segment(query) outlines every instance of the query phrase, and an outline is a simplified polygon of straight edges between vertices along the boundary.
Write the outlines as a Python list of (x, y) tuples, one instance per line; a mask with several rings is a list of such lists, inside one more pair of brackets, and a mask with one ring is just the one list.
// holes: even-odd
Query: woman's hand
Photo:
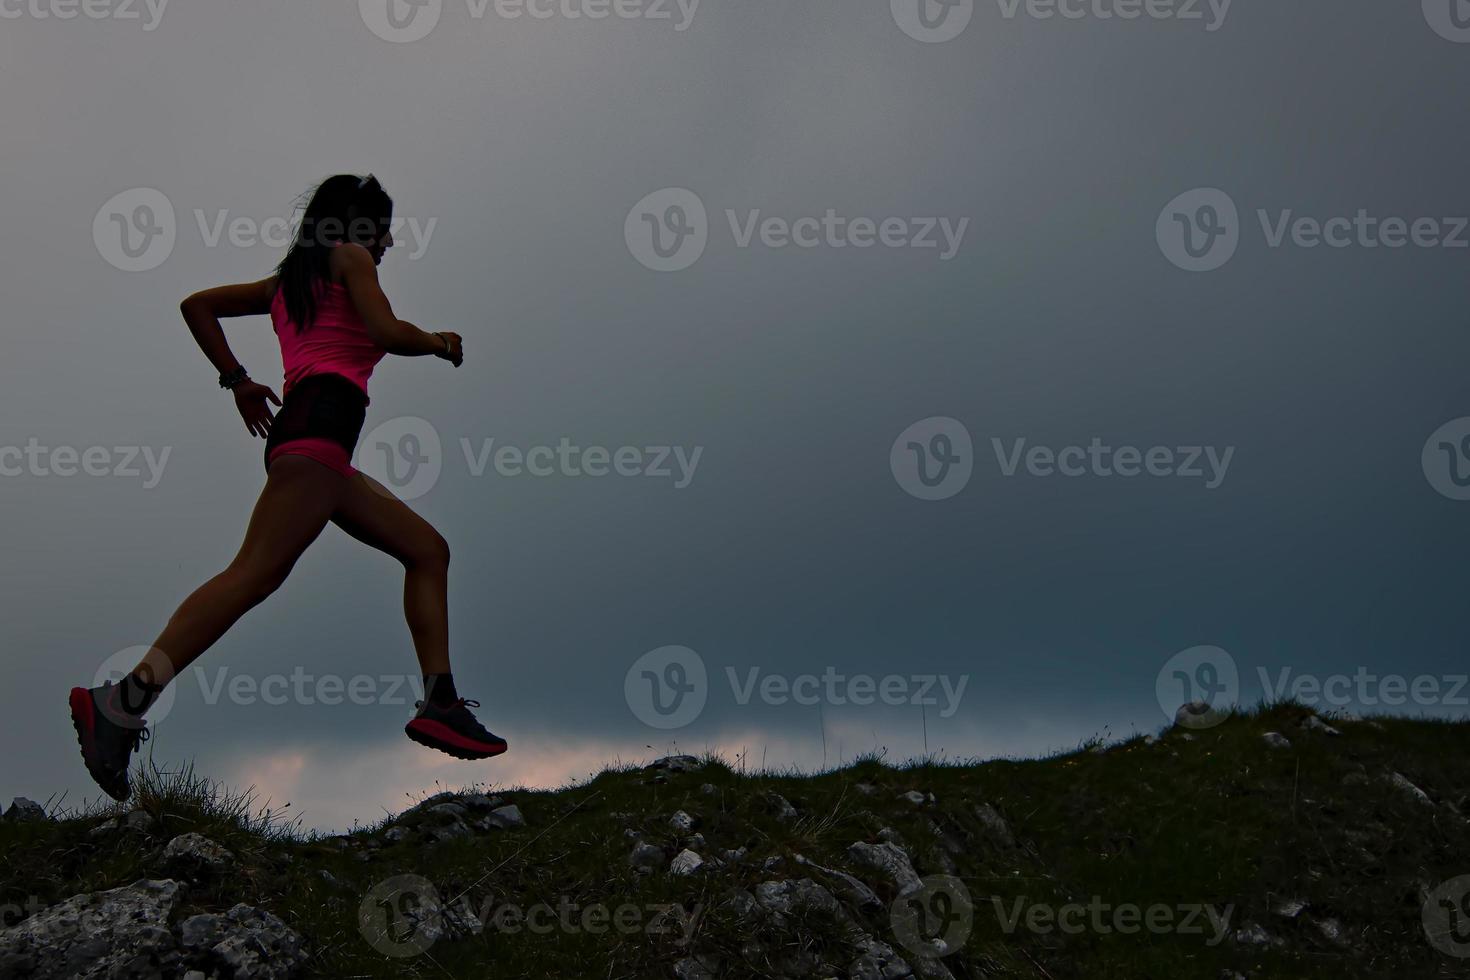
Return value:
[(269, 433), (273, 419), (273, 414), (267, 404), (271, 402), (280, 407), (281, 401), (270, 388), (247, 379), (232, 389), (237, 407), (251, 435), (266, 438)]
[(434, 356), (450, 361), (456, 367), (460, 367), (463, 361), (462, 338), (457, 333), (445, 331), (434, 334), (445, 342), (445, 349)]

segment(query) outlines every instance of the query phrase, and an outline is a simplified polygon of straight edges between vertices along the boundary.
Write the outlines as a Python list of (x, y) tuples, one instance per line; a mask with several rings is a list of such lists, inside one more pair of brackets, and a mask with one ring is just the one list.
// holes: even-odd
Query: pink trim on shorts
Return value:
[(267, 461), (268, 465), (283, 455), (300, 455), (314, 460), (349, 478), (358, 473), (351, 463), (351, 455), (345, 448), (332, 440), (321, 438), (303, 438), (284, 443), (272, 450)]

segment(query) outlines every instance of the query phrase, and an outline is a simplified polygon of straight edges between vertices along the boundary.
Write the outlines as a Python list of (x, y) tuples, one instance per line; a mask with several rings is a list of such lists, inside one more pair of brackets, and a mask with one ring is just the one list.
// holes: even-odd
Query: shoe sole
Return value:
[(405, 733), (412, 741), (462, 760), (475, 761), (492, 758), (506, 752), (509, 746), (505, 743), (477, 743), (486, 747), (478, 749), (470, 748), (468, 744), (462, 745), (456, 744), (449, 739), (460, 738), (443, 724), (423, 719), (416, 719), (405, 726)]
[(100, 775), (89, 755), (89, 748), (93, 740), (95, 731), (95, 706), (89, 690), (74, 687), (69, 694), (69, 709), (82, 757), (87, 770), (99, 787), (109, 796), (119, 802), (125, 802), (131, 794), (131, 787), (125, 782), (121, 787), (109, 786), (104, 774)]

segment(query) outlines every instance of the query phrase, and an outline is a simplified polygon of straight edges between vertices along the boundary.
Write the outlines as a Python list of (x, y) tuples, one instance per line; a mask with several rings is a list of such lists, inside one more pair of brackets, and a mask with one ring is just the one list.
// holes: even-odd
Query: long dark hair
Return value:
[(312, 191), (293, 244), (276, 269), (279, 285), (288, 314), (299, 329), (306, 329), (314, 319), (317, 307), (317, 293), (330, 278), (329, 266), (330, 246), (340, 242), (353, 242), (367, 246), (386, 235), (392, 220), (393, 202), (374, 176), (360, 177), (349, 174), (340, 174), (328, 178)]

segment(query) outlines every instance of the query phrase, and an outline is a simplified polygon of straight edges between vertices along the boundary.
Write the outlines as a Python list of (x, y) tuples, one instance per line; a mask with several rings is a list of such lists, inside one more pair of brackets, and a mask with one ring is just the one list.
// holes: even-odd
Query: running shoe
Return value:
[[(72, 688), (69, 698), (70, 713), (87, 770), (103, 791), (119, 802), (126, 801), (131, 791), (128, 772), (132, 755), (150, 735), (141, 719), (123, 712), (116, 700), (121, 690), (109, 682), (101, 687), (92, 689)], [(123, 724), (118, 721), (132, 722), (136, 724)]]
[(410, 739), (422, 745), (436, 749), (457, 758), (467, 760), (487, 759), (505, 752), (508, 746), (505, 740), (491, 733), (482, 726), (469, 709), (481, 707), (478, 701), (459, 699), (440, 706), (428, 701), (416, 702), (417, 715), (405, 726), (405, 732)]

